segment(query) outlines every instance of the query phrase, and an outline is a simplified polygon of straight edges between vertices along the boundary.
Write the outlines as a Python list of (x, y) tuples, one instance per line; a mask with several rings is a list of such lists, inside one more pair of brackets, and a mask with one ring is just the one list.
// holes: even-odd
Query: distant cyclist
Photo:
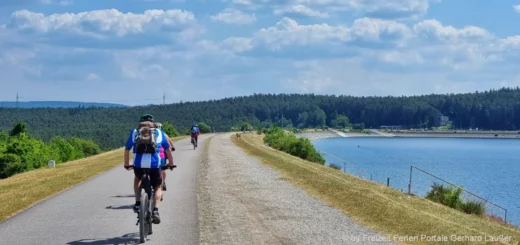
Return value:
[(198, 145), (198, 137), (200, 133), (200, 131), (198, 127), (198, 125), (194, 124), (193, 123), (190, 131), (191, 131), (192, 144), (194, 139), (195, 139)]
[[(152, 222), (156, 224), (160, 224), (160, 218), (158, 209), (162, 193), (161, 186), (162, 182), (160, 166), (160, 150), (161, 146), (167, 149), (171, 147), (162, 130), (155, 128), (153, 115), (145, 114), (140, 118), (140, 122), (138, 128), (131, 131), (126, 143), (124, 154), (124, 167), (128, 169), (132, 166), (134, 170), (134, 189), (136, 202), (134, 206), (134, 211), (137, 213), (140, 207), (141, 180), (144, 170), (150, 170), (150, 183), (153, 188), (155, 193), (154, 198), (154, 207), (152, 213)], [(169, 162), (167, 166), (174, 166), (173, 159), (171, 151), (166, 151), (166, 157), (168, 158)], [(130, 158), (129, 154), (132, 147), (134, 152), (133, 167), (129, 162)]]
[[(166, 165), (166, 161), (165, 154), (166, 148), (165, 150), (161, 145), (160, 152), (161, 162), (161, 166), (162, 166)], [(165, 181), (166, 177), (166, 171), (164, 170), (161, 171), (162, 183), (162, 190), (165, 191), (167, 190)], [(168, 141), (171, 147), (172, 148), (168, 149), (167, 150), (175, 151), (175, 149), (173, 143), (173, 142), (169, 136), (163, 131), (164, 133), (164, 135)], [(163, 130), (163, 126), (161, 123), (157, 122), (155, 124), (154, 122), (155, 127), (161, 130)]]

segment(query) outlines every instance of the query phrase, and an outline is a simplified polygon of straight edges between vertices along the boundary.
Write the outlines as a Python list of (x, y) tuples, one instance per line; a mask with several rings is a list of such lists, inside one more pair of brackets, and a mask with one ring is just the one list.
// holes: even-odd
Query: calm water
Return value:
[[(407, 192), (411, 165), (416, 166), (454, 184), (461, 185), (469, 191), (507, 209), (507, 220), (516, 225), (520, 225), (520, 140), (512, 139), (465, 139), (443, 138), (374, 138), (352, 137), (350, 138), (336, 138), (317, 140), (313, 142), (317, 149), (325, 151), (347, 161), (346, 171), (356, 175), (362, 174), (364, 178), (370, 179), (370, 175), (364, 172), (351, 163), (361, 166), (372, 174), (373, 181), (386, 184), (387, 178), (390, 177), (390, 187)], [(424, 196), (435, 179), (414, 169), (412, 179), (412, 192), (417, 195)], [(489, 211), (502, 217), (505, 211), (489, 205)], [(342, 162), (326, 155), (327, 165), (334, 163), (344, 166)]]

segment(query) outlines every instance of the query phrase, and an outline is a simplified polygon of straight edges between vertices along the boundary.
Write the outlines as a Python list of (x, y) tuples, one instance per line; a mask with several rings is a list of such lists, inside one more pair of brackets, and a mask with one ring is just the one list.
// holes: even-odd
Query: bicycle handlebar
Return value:
[[(166, 166), (162, 166), (161, 169), (164, 170), (168, 169), (172, 170), (177, 167), (176, 165), (170, 166), (164, 165)], [(125, 169), (130, 169), (134, 167), (135, 166), (132, 165), (128, 166), (124, 166)]]

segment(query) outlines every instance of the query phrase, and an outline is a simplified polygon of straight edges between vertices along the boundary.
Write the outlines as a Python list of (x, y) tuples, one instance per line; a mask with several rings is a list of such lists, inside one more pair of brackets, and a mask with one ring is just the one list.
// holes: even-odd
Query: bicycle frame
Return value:
[[(141, 199), (140, 197), (141, 204), (139, 212), (137, 214), (137, 221), (136, 225), (140, 225), (140, 242), (143, 243), (145, 242), (147, 236), (153, 234), (152, 227), (152, 210), (155, 205), (155, 192), (151, 185), (151, 181), (149, 173), (150, 169), (144, 170), (141, 178), (141, 187), (140, 185)], [(172, 170), (177, 166), (164, 166), (160, 168), (165, 170), (168, 169)], [(133, 168), (133, 166), (124, 167), (128, 169)]]

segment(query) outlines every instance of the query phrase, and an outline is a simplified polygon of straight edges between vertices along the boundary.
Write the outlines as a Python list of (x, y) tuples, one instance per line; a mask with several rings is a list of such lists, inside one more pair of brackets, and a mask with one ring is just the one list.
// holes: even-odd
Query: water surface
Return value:
[[(370, 176), (366, 171), (370, 172), (374, 181), (386, 184), (390, 177), (390, 187), (407, 192), (410, 175), (410, 166), (413, 165), (452, 183), (462, 186), (466, 189), (508, 210), (507, 219), (515, 225), (520, 225), (520, 140), (514, 139), (429, 138), (399, 138), (377, 137), (350, 137), (348, 138), (331, 138), (312, 141), (318, 150), (322, 150), (347, 161), (347, 165), (332, 157), (325, 155), (328, 164), (333, 163), (346, 167), (346, 171), (356, 175), (361, 175), (369, 180)], [(412, 177), (412, 192), (417, 195), (425, 195), (433, 181), (442, 182), (414, 169)], [(505, 211), (489, 205), (489, 210), (493, 213), (503, 217)], [(353, 164), (361, 166), (367, 171), (362, 170)]]

